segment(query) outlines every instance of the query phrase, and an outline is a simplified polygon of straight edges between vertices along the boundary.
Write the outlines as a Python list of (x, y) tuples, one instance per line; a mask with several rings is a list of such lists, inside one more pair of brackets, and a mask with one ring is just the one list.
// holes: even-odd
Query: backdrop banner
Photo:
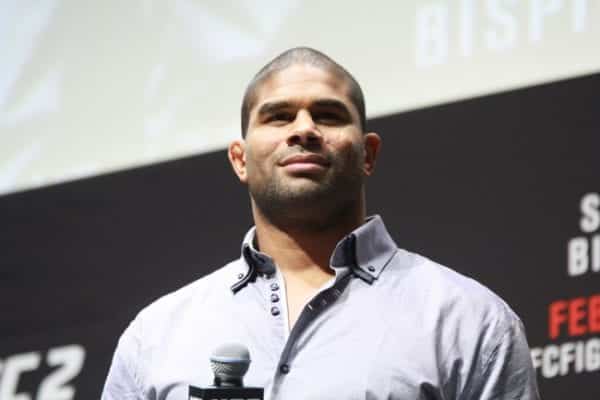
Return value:
[[(367, 188), (369, 214), (381, 214), (399, 246), (424, 255), (476, 279), (503, 297), (524, 320), (543, 399), (600, 399), (600, 150), (600, 73), (579, 78), (382, 117), (369, 121), (369, 129), (383, 135), (383, 147), (378, 167)], [(239, 256), (241, 238), (252, 223), (247, 192), (233, 175), (223, 150), (197, 156), (0, 197), (0, 400), (12, 399), (21, 394), (23, 399), (93, 399), (99, 396), (119, 335), (140, 309), (158, 297), (203, 276)]]

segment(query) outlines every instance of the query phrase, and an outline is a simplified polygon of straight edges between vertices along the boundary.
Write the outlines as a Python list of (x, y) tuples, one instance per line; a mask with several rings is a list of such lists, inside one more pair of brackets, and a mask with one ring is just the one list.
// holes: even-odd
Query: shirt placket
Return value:
[(272, 274), (266, 275), (264, 280), (265, 286), (264, 291), (266, 304), (272, 320), (272, 333), (274, 340), (276, 354), (280, 354), (284, 346), (289, 334), (289, 330), (287, 320), (287, 314), (288, 314), (286, 301), (285, 286), (279, 271)]
[(305, 306), (299, 316), (291, 331), (287, 322), (287, 303), (285, 300), (285, 290), (282, 277), (277, 272), (278, 282), (275, 284), (282, 289), (280, 303), (282, 312), (277, 316), (286, 316), (280, 320), (283, 324), (282, 329), (278, 332), (283, 332), (284, 336), (284, 341), (274, 378), (271, 396), (271, 400), (279, 399), (277, 395), (281, 388), (285, 383), (285, 376), (292, 372), (293, 366), (293, 359), (296, 354), (294, 351), (296, 343), (312, 322), (314, 321), (334, 303), (341, 295), (352, 277), (348, 270), (341, 273), (336, 272), (336, 278), (328, 285), (316, 294)]

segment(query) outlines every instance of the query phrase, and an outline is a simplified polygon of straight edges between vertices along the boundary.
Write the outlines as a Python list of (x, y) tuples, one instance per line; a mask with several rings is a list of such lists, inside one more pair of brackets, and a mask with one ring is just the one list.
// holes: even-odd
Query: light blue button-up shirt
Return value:
[(339, 242), (331, 258), (331, 267), (336, 274), (306, 305), (293, 328), (289, 331), (284, 280), (270, 257), (253, 248), (254, 228), (244, 238), (241, 258), (175, 292), (161, 298), (140, 312), (120, 338), (102, 395), (102, 400), (148, 399), (187, 400), (188, 385), (209, 386), (213, 379), (208, 356), (221, 344), (235, 342), (244, 344), (249, 348), (252, 362), (244, 381), (246, 385), (264, 387), (266, 400), (434, 399), (443, 400), (539, 399), (535, 375), (521, 321), (501, 299), (478, 283), (419, 255), (398, 248), (387, 232), (380, 217), (375, 216)]

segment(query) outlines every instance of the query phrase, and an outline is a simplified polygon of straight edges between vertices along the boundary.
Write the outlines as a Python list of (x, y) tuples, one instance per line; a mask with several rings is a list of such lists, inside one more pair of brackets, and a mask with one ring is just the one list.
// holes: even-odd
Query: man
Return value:
[(138, 315), (121, 337), (105, 387), (102, 399), (186, 399), (187, 384), (206, 385), (213, 380), (207, 361), (214, 348), (231, 341), (246, 344), (253, 360), (244, 383), (265, 388), (266, 398), (273, 400), (316, 399), (540, 399), (521, 321), (501, 299), (479, 284), (421, 256), (397, 248), (378, 216), (366, 218), (364, 180), (373, 173), (381, 141), (376, 133), (365, 133), (365, 106), (360, 86), (347, 71), (322, 53), (305, 47), (287, 50), (262, 69), (248, 86), (242, 106), (242, 139), (232, 142), (227, 155), (240, 181), (248, 186), (255, 225), (244, 238), (241, 258), (213, 273), (153, 303)]

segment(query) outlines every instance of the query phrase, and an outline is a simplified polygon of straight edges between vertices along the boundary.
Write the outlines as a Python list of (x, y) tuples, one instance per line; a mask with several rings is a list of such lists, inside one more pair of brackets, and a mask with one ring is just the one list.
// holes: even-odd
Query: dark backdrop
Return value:
[[(582, 232), (579, 227), (581, 197), (600, 192), (600, 74), (388, 116), (369, 121), (369, 127), (383, 136), (383, 147), (376, 174), (368, 182), (368, 212), (381, 214), (399, 246), (425, 255), (481, 281), (507, 300), (525, 322), (531, 347), (538, 348), (600, 337), (600, 332), (573, 338), (565, 332), (554, 340), (548, 337), (548, 307), (553, 301), (600, 294), (600, 272), (590, 272), (573, 278), (567, 275), (567, 242), (574, 237), (593, 238), (598, 232)], [(85, 352), (83, 368), (72, 373), (67, 384), (75, 388), (75, 399), (98, 398), (118, 336), (137, 311), (155, 298), (200, 277), (238, 256), (242, 236), (251, 224), (247, 193), (231, 172), (224, 151), (184, 159), (0, 197), (0, 385), (8, 392), (7, 369), (35, 353), (40, 359), (39, 365), (19, 373), (14, 392), (36, 394), (41, 383), (61, 368), (46, 363), (48, 351), (68, 345), (81, 345)], [(547, 400), (600, 398), (599, 369), (548, 377), (538, 374), (542, 397)]]

